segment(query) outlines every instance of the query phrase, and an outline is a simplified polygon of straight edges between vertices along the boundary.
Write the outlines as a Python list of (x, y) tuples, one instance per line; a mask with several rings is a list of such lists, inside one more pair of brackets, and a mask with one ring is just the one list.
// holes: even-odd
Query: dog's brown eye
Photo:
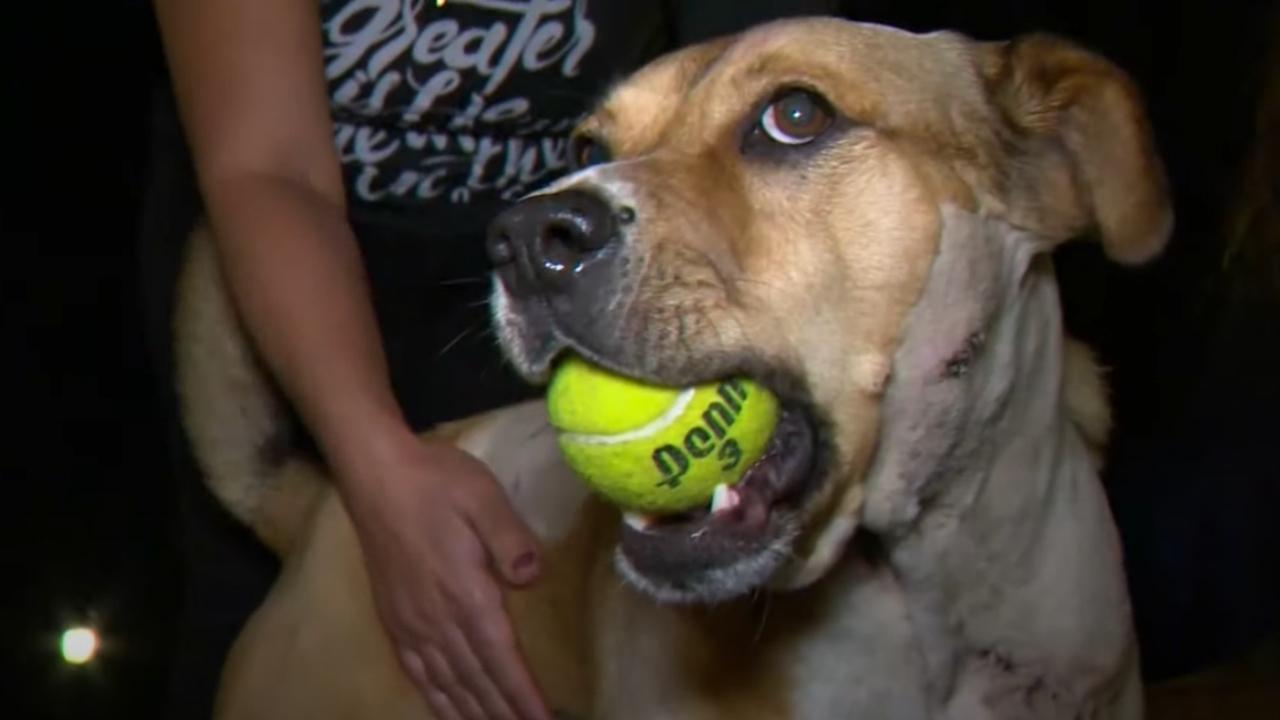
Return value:
[(760, 118), (760, 125), (764, 132), (774, 141), (788, 145), (800, 145), (810, 142), (820, 135), (831, 125), (832, 117), (824, 102), (810, 92), (802, 90), (793, 90), (782, 96), (767, 106)]
[(611, 161), (610, 154), (605, 146), (590, 136), (582, 135), (572, 138), (570, 148), (570, 159), (573, 169), (578, 170)]

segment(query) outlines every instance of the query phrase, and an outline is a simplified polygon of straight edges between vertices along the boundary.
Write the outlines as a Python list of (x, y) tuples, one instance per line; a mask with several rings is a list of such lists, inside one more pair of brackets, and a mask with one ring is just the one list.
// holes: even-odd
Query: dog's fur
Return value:
[[(741, 371), (762, 377), (820, 421), (823, 473), (802, 504), (786, 512), (767, 559), (707, 579), (710, 596), (740, 598), (709, 606), (659, 603), (653, 597), (692, 599), (614, 556), (619, 530), (617, 514), (588, 497), (559, 461), (539, 403), (515, 407), (440, 430), (489, 463), (547, 547), (544, 580), (533, 590), (510, 595), (509, 608), (535, 673), (553, 706), (568, 716), (600, 719), (1137, 717), (1141, 712), (1138, 664), (1116, 535), (1096, 473), (1109, 418), (1102, 383), (1088, 351), (1064, 338), (1050, 252), (1060, 242), (1093, 233), (1114, 260), (1136, 264), (1158, 254), (1172, 226), (1165, 185), (1136, 92), (1120, 71), (1097, 56), (1050, 37), (984, 45), (951, 33), (921, 35), (828, 19), (783, 21), (667, 56), (616, 87), (578, 131), (607, 145), (615, 161), (574, 173), (544, 192), (583, 188), (635, 210), (623, 240), (631, 270), (593, 320), (538, 309), (495, 287), (495, 319), (509, 357), (531, 380), (543, 377), (554, 352), (566, 346), (637, 375), (679, 384)], [(237, 643), (225, 669), (219, 712), (233, 718), (427, 717), (426, 709), (398, 668), (373, 609), (357, 542), (345, 512), (317, 466), (278, 450), (281, 407), (238, 327), (207, 238), (197, 237), (181, 291), (179, 359), (187, 424), (212, 489), (285, 560), (282, 576)], [(822, 137), (797, 151), (744, 148), (743, 135), (778, 89), (799, 86), (825, 97), (837, 119)]]

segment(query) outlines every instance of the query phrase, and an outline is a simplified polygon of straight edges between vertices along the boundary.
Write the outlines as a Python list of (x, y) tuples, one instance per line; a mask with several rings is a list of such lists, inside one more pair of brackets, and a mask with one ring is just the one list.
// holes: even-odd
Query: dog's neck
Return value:
[(1087, 447), (1068, 414), (1063, 399), (1064, 340), (1056, 281), (1044, 245), (1012, 227), (954, 209), (943, 209), (943, 239), (925, 291), (909, 319), (885, 396), (881, 442), (869, 479), (864, 523), (885, 540), (889, 563), (904, 593), (934, 691), (945, 698), (974, 663), (988, 662), (1009, 672), (1030, 672), (1052, 693), (1087, 694), (1099, 678), (1110, 676), (1130, 648), (1130, 627), (1117, 540)]

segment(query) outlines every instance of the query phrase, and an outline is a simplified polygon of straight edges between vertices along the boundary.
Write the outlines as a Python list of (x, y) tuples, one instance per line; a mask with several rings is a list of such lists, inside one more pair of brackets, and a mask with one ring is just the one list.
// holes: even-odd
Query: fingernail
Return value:
[(522, 575), (529, 573), (536, 568), (537, 560), (536, 552), (528, 551), (517, 557), (512, 566), (513, 572)]

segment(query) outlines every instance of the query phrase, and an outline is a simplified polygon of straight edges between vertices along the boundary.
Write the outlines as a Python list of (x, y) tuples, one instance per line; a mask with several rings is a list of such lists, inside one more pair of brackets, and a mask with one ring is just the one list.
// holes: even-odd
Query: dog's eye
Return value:
[(573, 169), (580, 170), (591, 166), (609, 162), (611, 158), (608, 149), (594, 138), (586, 135), (572, 137), (570, 145), (570, 161)]
[(764, 110), (759, 119), (759, 126), (768, 137), (774, 141), (786, 145), (801, 145), (812, 141), (822, 134), (832, 123), (832, 115), (825, 102), (811, 92), (797, 89), (788, 92), (772, 102)]

